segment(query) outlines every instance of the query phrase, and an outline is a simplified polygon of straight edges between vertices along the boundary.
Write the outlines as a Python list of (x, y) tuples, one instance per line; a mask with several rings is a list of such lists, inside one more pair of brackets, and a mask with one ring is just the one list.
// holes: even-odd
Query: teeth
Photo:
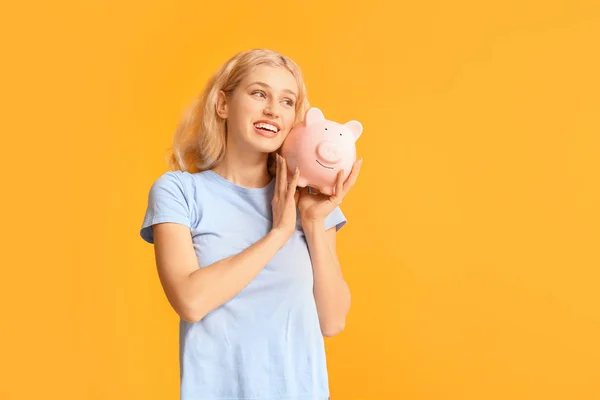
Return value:
[(269, 124), (263, 123), (258, 123), (254, 125), (256, 126), (254, 127), (267, 129), (276, 133), (278, 132), (278, 129), (274, 126)]

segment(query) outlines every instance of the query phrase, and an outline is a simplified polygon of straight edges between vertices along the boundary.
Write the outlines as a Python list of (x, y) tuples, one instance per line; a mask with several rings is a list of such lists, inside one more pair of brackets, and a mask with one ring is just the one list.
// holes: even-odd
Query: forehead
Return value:
[(286, 89), (298, 94), (298, 86), (294, 77), (290, 71), (283, 67), (273, 67), (265, 65), (258, 65), (250, 71), (246, 77), (242, 81), (243, 88), (255, 82), (261, 82), (271, 87), (274, 91), (279, 92), (286, 90)]

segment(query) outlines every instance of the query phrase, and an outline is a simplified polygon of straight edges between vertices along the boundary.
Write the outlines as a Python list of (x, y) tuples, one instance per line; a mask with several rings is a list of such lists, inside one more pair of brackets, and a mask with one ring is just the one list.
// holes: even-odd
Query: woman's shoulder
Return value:
[(187, 171), (177, 170), (171, 170), (163, 172), (161, 175), (158, 176), (157, 180), (177, 180), (183, 182), (183, 183), (188, 182), (193, 178), (193, 174)]
[(169, 186), (178, 186), (182, 188), (190, 188), (194, 186), (198, 181), (198, 175), (201, 173), (191, 173), (187, 171), (175, 170), (170, 170), (165, 172), (158, 176), (152, 184), (154, 186), (160, 186), (164, 185)]
[(191, 173), (186, 171), (176, 170), (171, 170), (161, 173), (152, 183), (150, 189), (150, 197), (169, 199), (184, 201), (189, 205), (197, 202), (203, 197), (198, 194), (203, 192), (202, 185), (195, 173)]

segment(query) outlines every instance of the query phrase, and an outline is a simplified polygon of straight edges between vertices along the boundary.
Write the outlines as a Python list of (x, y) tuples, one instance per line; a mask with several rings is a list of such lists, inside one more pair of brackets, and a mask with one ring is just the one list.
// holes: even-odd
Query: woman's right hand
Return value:
[(284, 158), (276, 153), (276, 180), (273, 199), (272, 198), (273, 225), (272, 229), (282, 233), (287, 240), (293, 233), (295, 229), (297, 216), (297, 206), (300, 193), (296, 190), (299, 177), (299, 171), (297, 168), (292, 178), (288, 181), (288, 173), (287, 164)]

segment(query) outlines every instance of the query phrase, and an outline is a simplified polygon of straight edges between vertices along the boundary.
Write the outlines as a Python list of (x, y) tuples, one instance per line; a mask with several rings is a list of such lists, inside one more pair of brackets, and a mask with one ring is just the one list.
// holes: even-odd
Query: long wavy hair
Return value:
[[(217, 94), (222, 90), (229, 96), (249, 72), (258, 65), (267, 65), (273, 67), (283, 67), (290, 71), (296, 80), (299, 90), (295, 109), (296, 113), (294, 125), (301, 122), (309, 105), (306, 88), (300, 68), (291, 59), (272, 50), (264, 49), (253, 49), (238, 53), (222, 65), (208, 81), (204, 90), (185, 110), (175, 132), (172, 146), (168, 149), (167, 162), (171, 169), (185, 171), (192, 173), (211, 169), (223, 159), (226, 149), (226, 120), (219, 117), (216, 111)], [(270, 173), (274, 176), (274, 169), (275, 153), (270, 153), (268, 159), (267, 167)]]

